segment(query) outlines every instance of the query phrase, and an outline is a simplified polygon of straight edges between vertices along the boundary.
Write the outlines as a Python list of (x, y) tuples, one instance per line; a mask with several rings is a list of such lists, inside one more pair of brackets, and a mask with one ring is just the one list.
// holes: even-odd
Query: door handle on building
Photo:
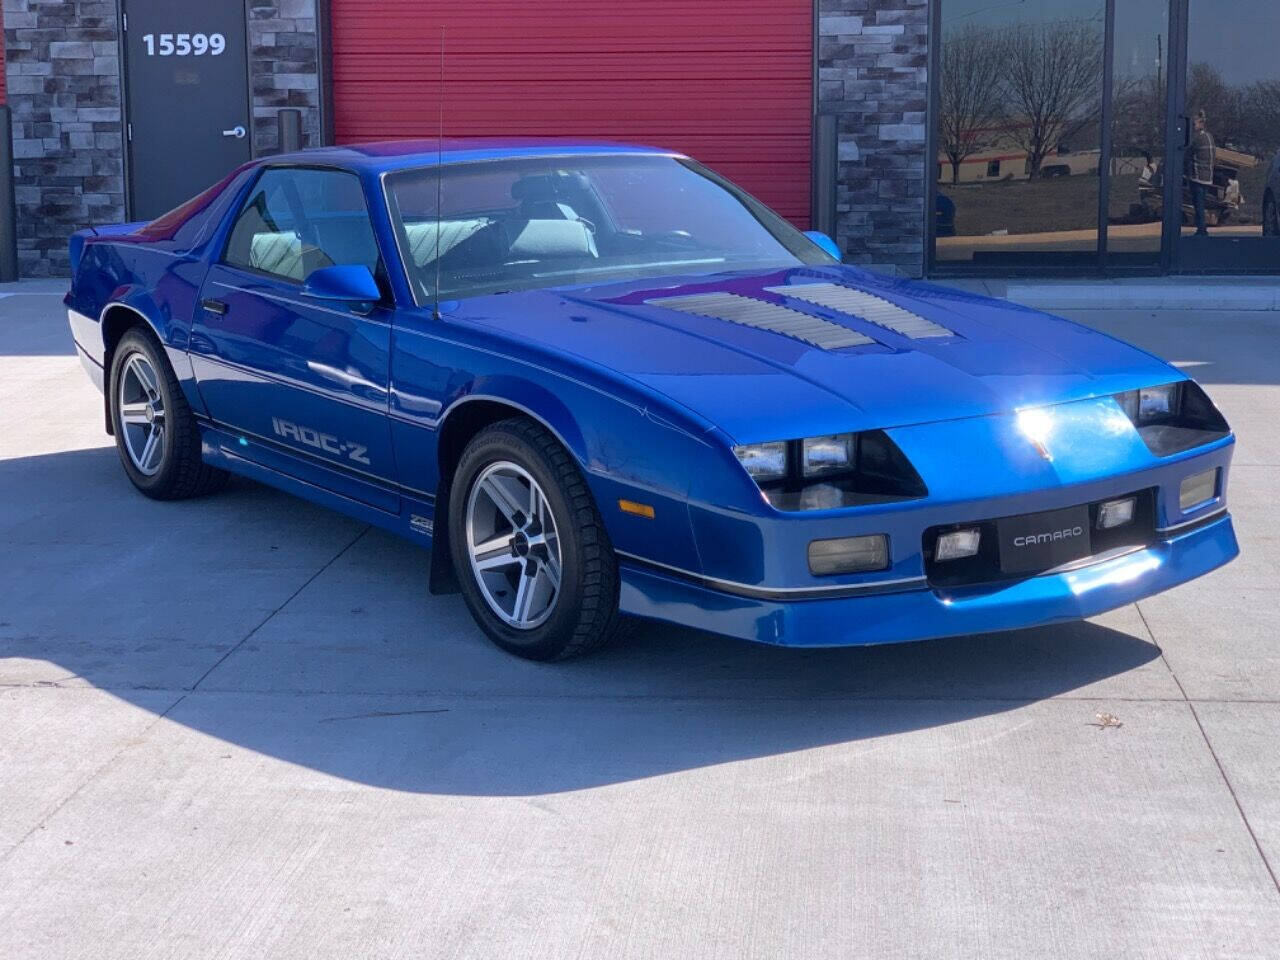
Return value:
[(246, 137), (246, 128), (242, 125), (236, 125), (235, 127), (222, 131), (222, 135), (225, 137), (234, 137), (238, 139)]

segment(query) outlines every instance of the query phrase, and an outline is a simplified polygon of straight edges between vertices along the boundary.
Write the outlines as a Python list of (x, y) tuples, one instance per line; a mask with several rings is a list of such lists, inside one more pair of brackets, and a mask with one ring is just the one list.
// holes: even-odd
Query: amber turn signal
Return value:
[(620, 510), (625, 513), (649, 519), (655, 518), (655, 509), (650, 505), (641, 503), (625, 499), (618, 499), (618, 505)]

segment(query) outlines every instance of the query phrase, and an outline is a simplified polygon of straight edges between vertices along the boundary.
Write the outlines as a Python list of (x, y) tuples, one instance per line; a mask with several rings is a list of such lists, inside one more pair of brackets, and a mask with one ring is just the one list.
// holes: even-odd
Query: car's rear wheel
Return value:
[(125, 333), (114, 352), (108, 391), (113, 428), (122, 465), (133, 484), (144, 494), (155, 499), (180, 499), (210, 492), (224, 484), (227, 474), (203, 462), (200, 453), (200, 439), (195, 419), (158, 342), (139, 327)]
[(1268, 193), (1264, 199), (1263, 210), (1263, 234), (1269, 236), (1280, 236), (1280, 206), (1272, 194)]
[(448, 522), (452, 558), (465, 600), (477, 622), (496, 645), (519, 656), (540, 661), (567, 659), (597, 649), (614, 637), (618, 627), (618, 573), (615, 555), (589, 490), (569, 454), (545, 428), (525, 419), (511, 419), (489, 426), (474, 437), (464, 451), (454, 475)]

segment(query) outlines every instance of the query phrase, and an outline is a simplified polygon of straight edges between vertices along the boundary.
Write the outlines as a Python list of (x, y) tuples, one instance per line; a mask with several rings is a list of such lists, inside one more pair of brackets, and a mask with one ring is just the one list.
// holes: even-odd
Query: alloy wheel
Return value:
[(507, 460), (487, 465), (472, 485), (467, 504), (466, 519), (467, 550), (475, 580), (487, 604), (503, 622), (516, 629), (531, 630), (543, 623), (553, 611), (560, 592), (562, 558), (554, 515), (541, 487), (525, 469)]
[(141, 352), (135, 352), (125, 362), (120, 372), (116, 399), (120, 425), (126, 450), (134, 467), (145, 476), (153, 476), (159, 471), (164, 458), (166, 435), (166, 420), (163, 396), (160, 391), (157, 373), (147, 358)]

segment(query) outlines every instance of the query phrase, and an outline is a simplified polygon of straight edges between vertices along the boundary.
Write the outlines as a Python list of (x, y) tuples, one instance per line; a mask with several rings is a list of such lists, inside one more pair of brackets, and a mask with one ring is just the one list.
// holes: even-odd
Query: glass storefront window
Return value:
[(1280, 4), (1275, 0), (1233, 0), (1229, 5), (1216, 0), (1191, 0), (1187, 25), (1186, 113), (1191, 125), (1185, 172), (1183, 237), (1234, 238), (1280, 235), (1280, 214), (1276, 209), (1280, 180), (1277, 174), (1277, 155), (1280, 151), (1280, 59), (1275, 51), (1280, 34)]
[(966, 270), (1048, 268), (1239, 272), (1280, 270), (1280, 58), (1273, 54), (1280, 27), (1280, 0), (968, 0), (938, 0), (931, 124), (937, 156), (931, 266)]
[(994, 266), (1042, 262), (1097, 263), (1099, 182), (1106, 0), (1030, 0), (1002, 3), (989, 0), (942, 0), (940, 70), (935, 132), (940, 168), (936, 206), (936, 261)]
[(1169, 0), (1116, 0), (1111, 102), (1111, 148), (1107, 248), (1109, 262), (1157, 265), (1162, 245), (1163, 171), (1165, 161), (1169, 67)]

